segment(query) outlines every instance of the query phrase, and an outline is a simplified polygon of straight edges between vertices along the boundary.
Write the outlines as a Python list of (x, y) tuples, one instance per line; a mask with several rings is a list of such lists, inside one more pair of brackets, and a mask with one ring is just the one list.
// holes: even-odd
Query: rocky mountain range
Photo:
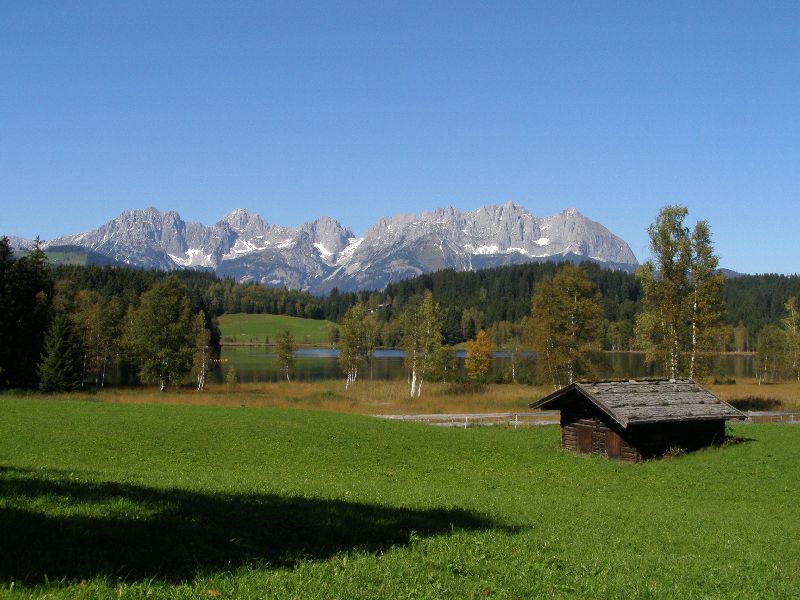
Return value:
[[(544, 260), (591, 260), (609, 268), (632, 269), (639, 263), (626, 243), (603, 226), (571, 208), (549, 217), (537, 218), (525, 208), (509, 202), (502, 205), (488, 205), (466, 213), (450, 207), (417, 215), (405, 214), (382, 218), (361, 237), (331, 218), (323, 217), (295, 228), (271, 224), (256, 214), (237, 209), (212, 226), (184, 222), (175, 211), (162, 212), (154, 208), (126, 211), (97, 229), (48, 241), (43, 246), (49, 250), (82, 249), (123, 264), (155, 269), (206, 268), (233, 279), (324, 293), (336, 287), (340, 290), (382, 289), (388, 283), (444, 268), (467, 270)], [(23, 247), (31, 241), (14, 237), (12, 245)]]

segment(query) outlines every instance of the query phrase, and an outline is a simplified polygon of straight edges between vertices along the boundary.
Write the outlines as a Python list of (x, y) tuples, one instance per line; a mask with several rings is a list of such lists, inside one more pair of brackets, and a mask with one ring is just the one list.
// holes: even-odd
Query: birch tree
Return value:
[(684, 377), (695, 378), (706, 376), (710, 371), (711, 357), (719, 338), (723, 308), (721, 296), (722, 276), (717, 272), (718, 258), (714, 253), (708, 221), (699, 221), (692, 232), (684, 224), (689, 211), (684, 206), (667, 206), (662, 208), (655, 221), (648, 229), (652, 257), (637, 272), (643, 291), (642, 310), (636, 319), (636, 337), (638, 345), (645, 351), (647, 362), (661, 364), (666, 375), (672, 379)]
[(798, 312), (798, 302), (797, 298), (793, 296), (788, 299), (784, 306), (787, 313), (781, 322), (785, 337), (787, 367), (792, 377), (800, 381), (800, 315)]
[(442, 341), (441, 325), (438, 318), (439, 308), (438, 304), (434, 302), (430, 291), (426, 291), (420, 304), (409, 303), (402, 316), (402, 346), (405, 352), (405, 363), (409, 375), (410, 393), (411, 398), (420, 397), (423, 382), (433, 369)]
[(193, 315), (187, 288), (176, 277), (172, 276), (157, 283), (148, 291), (141, 295), (139, 305), (130, 309), (126, 320), (125, 345), (138, 366), (140, 379), (145, 382), (158, 383), (162, 393), (169, 385), (177, 385), (191, 368), (194, 343)]
[(289, 330), (285, 329), (277, 334), (275, 339), (276, 343), (276, 364), (285, 377), (287, 382), (291, 381), (290, 377), (292, 368), (294, 364), (294, 349), (295, 345), (293, 336)]
[(343, 318), (339, 333), (339, 361), (341, 369), (346, 375), (345, 391), (356, 381), (360, 367), (367, 365), (374, 351), (374, 337), (368, 313), (362, 302), (349, 307)]
[(688, 228), (683, 225), (688, 212), (683, 206), (669, 206), (662, 208), (654, 223), (648, 227), (652, 257), (637, 272), (643, 291), (643, 311), (637, 316), (636, 329), (637, 340), (644, 351), (648, 362), (661, 363), (670, 379), (677, 379), (685, 370), (683, 351), (687, 345), (689, 315), (687, 301), (689, 297), (689, 278), (691, 263), (691, 242)]
[(532, 313), (528, 323), (528, 341), (531, 348), (537, 355), (537, 373), (540, 380), (549, 381), (555, 389), (574, 382), (583, 377), (595, 374), (603, 335), (603, 323), (599, 292), (581, 268), (567, 264), (552, 277), (546, 277), (537, 284), (532, 300)]
[(707, 377), (711, 370), (711, 362), (722, 324), (723, 306), (721, 291), (724, 279), (717, 271), (719, 259), (714, 253), (710, 233), (710, 228), (707, 221), (701, 220), (695, 226), (691, 238), (690, 292), (691, 312), (691, 337), (689, 375), (690, 379)]
[(743, 352), (750, 351), (749, 332), (744, 323), (740, 321), (738, 325), (734, 329), (733, 347), (736, 352)]
[(205, 316), (202, 310), (195, 315), (193, 322), (194, 346), (193, 359), (193, 370), (197, 383), (196, 391), (202, 391), (204, 388), (206, 375), (210, 364), (211, 354), (210, 344), (211, 340), (211, 332), (206, 329), (205, 322)]
[(767, 324), (757, 336), (755, 360), (757, 380), (759, 386), (768, 381), (776, 381), (780, 378), (784, 363), (783, 358), (786, 352), (786, 337), (783, 331), (773, 324)]
[(74, 305), (70, 316), (81, 338), (83, 358), (83, 381), (93, 379), (97, 388), (103, 388), (108, 367), (118, 356), (123, 316), (120, 301), (116, 297), (106, 300), (96, 292), (88, 290), (79, 290), (75, 296)]

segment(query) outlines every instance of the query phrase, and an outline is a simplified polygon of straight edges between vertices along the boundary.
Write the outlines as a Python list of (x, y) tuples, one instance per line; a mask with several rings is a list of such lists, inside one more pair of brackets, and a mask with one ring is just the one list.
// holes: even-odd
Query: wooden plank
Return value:
[(581, 426), (577, 428), (577, 452), (584, 454), (591, 453), (593, 449), (592, 440), (592, 431), (591, 427)]
[(612, 431), (605, 432), (605, 451), (608, 456), (614, 458), (620, 458), (622, 455), (622, 441), (619, 435)]

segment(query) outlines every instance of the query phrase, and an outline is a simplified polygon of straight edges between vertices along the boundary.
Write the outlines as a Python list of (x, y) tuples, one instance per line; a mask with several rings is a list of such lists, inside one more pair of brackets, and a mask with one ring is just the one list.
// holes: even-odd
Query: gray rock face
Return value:
[(537, 219), (527, 209), (510, 203), (484, 206), (475, 211), (463, 213), (451, 207), (419, 215), (402, 215), (380, 219), (339, 263), (340, 267), (322, 286), (323, 291), (335, 285), (341, 289), (380, 289), (391, 282), (446, 268), (465, 270), (562, 258), (574, 260), (592, 260), (610, 267), (631, 269), (638, 263), (628, 245), (603, 226), (583, 216), (576, 209), (568, 209), (555, 216)]
[(556, 215), (537, 219), (526, 208), (510, 203), (484, 206), (464, 214), (451, 206), (418, 215), (404, 214), (382, 218), (360, 238), (334, 220), (325, 216), (295, 229), (272, 224), (239, 208), (211, 227), (196, 223), (184, 223), (176, 212), (161, 212), (153, 208), (123, 212), (119, 217), (92, 231), (49, 241), (46, 246), (82, 246), (129, 265), (160, 269), (207, 268), (242, 281), (309, 290), (313, 293), (324, 293), (337, 286), (340, 290), (379, 289), (391, 282), (445, 268), (465, 270), (545, 260), (568, 259), (576, 261), (592, 260), (608, 267), (630, 269), (639, 264), (627, 244), (604, 227), (570, 208)]
[(170, 258), (169, 254), (178, 255), (183, 251), (186, 225), (174, 211), (163, 213), (152, 207), (142, 210), (126, 211), (97, 229), (77, 235), (61, 237), (49, 241), (44, 247), (59, 246), (75, 246), (84, 247), (129, 265), (168, 270), (178, 268), (177, 264)]
[(14, 250), (29, 250), (33, 248), (35, 243), (35, 240), (13, 236), (8, 235), (8, 238), (10, 247)]

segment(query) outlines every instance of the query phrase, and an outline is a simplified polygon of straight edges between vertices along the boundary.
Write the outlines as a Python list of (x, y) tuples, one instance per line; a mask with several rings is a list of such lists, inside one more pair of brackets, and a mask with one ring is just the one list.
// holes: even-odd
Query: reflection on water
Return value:
[[(210, 380), (223, 384), (228, 368), (233, 367), (236, 371), (240, 382), (267, 382), (276, 381), (282, 377), (275, 365), (275, 355), (271, 347), (245, 347), (225, 346), (222, 351), (222, 362), (214, 365)], [(297, 350), (292, 379), (301, 380), (315, 380), (344, 377), (339, 368), (337, 350), (325, 348), (302, 348)], [(607, 352), (605, 366), (600, 374), (600, 378), (638, 378), (655, 377), (661, 374), (645, 364), (643, 354), (631, 352)], [(358, 377), (369, 379), (398, 379), (407, 377), (403, 365), (404, 352), (397, 350), (378, 350), (366, 370)], [(722, 355), (715, 358), (714, 372), (717, 377), (730, 378), (753, 378), (753, 355)], [(498, 380), (509, 380), (512, 367), (512, 358), (508, 352), (496, 352), (492, 371)], [(515, 356), (514, 365), (518, 380), (525, 380), (530, 377), (535, 357), (529, 354), (522, 353)], [(463, 362), (465, 353), (461, 351), (456, 354), (463, 374)]]

